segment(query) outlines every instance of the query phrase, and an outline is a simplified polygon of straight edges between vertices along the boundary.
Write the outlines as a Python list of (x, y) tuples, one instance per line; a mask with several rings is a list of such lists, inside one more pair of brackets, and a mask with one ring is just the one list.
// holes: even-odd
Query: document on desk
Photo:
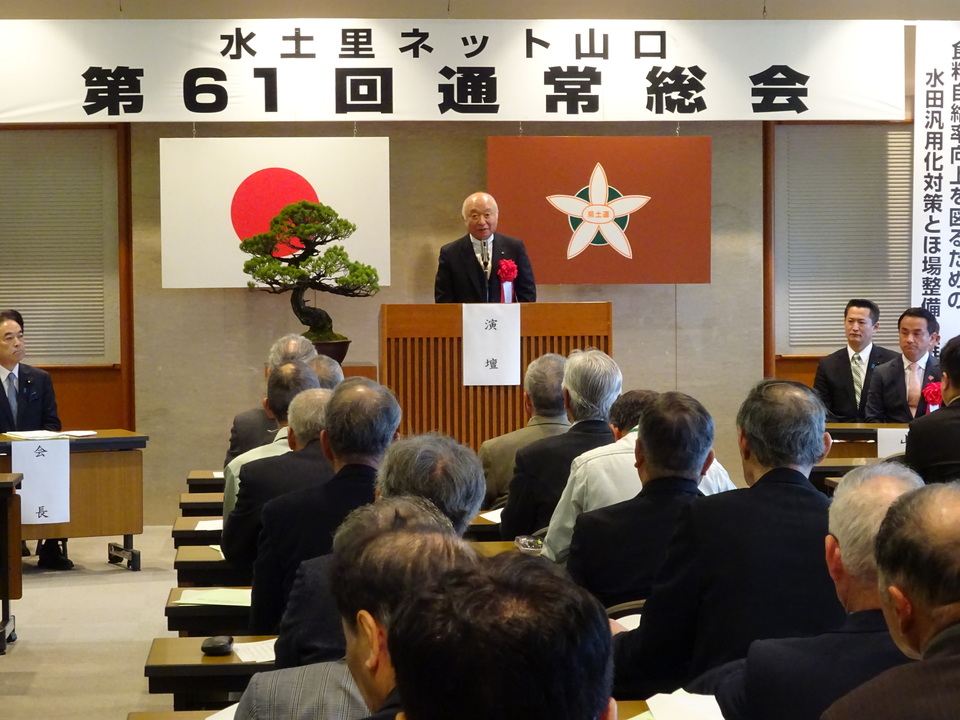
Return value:
[(223, 518), (216, 518), (218, 519), (201, 520), (197, 522), (196, 527), (197, 530), (211, 531), (216, 530), (223, 530)]
[(212, 476), (213, 474), (213, 478), (218, 479), (224, 479), (224, 475), (223, 471), (213, 471)]
[(503, 507), (498, 509), (480, 513), (480, 517), (482, 517), (494, 523), (500, 523), (503, 510)]
[(219, 544), (215, 545), (210, 545), (209, 547), (216, 551), (220, 554), (221, 559), (225, 559), (225, 555), (224, 557), (221, 546)]
[(239, 703), (235, 703), (207, 717), (206, 720), (234, 720)]
[(274, 646), (277, 638), (263, 641), (244, 643), (234, 643), (233, 649), (241, 661), (246, 662), (254, 662), (258, 663), (275, 661), (275, 655)]
[(35, 431), (8, 431), (5, 434), (11, 437), (22, 440), (46, 440), (64, 437), (64, 433), (44, 430), (37, 430)]
[(657, 720), (723, 720), (723, 716), (715, 697), (711, 695), (699, 695), (688, 693), (681, 689), (669, 694), (658, 694), (651, 697), (646, 701), (652, 716)]
[(214, 588), (210, 589), (184, 589), (179, 599), (174, 601), (173, 604), (180, 605), (206, 605), (247, 607), (251, 606), (251, 588)]

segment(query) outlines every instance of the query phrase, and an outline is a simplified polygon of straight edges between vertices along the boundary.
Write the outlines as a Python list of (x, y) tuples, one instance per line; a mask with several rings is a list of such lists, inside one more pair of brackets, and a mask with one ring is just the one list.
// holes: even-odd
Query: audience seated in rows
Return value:
[(322, 449), (336, 473), (329, 481), (270, 500), (263, 508), (257, 555), (254, 565), (250, 621), (250, 630), (260, 634), (277, 632), (290, 589), (301, 561), (331, 552), (333, 533), (350, 511), (374, 500), (374, 482), (377, 469), (389, 445), (397, 438), (402, 412), (391, 389), (366, 378), (356, 377), (339, 383), (326, 407), (325, 426), (320, 435)]
[(736, 418), (746, 488), (697, 499), (681, 511), (677, 526), (643, 612), (643, 620), (636, 630), (618, 633), (614, 639), (615, 667), (614, 695), (619, 699), (646, 698), (655, 693), (674, 691), (713, 667), (746, 656), (750, 642), (765, 638), (801, 636), (824, 632), (842, 623), (844, 613), (823, 562), (823, 539), (828, 531), (827, 515), (829, 500), (807, 480), (811, 470), (828, 452), (831, 440), (825, 429), (825, 408), (810, 388), (790, 381), (764, 380), (751, 389)]
[(574, 581), (589, 591), (607, 607), (629, 601), (644, 599), (649, 595), (655, 574), (661, 565), (681, 509), (701, 495), (697, 487), (698, 481), (713, 461), (714, 421), (700, 402), (683, 393), (669, 392), (658, 395), (640, 418), (639, 434), (635, 443), (636, 468), (642, 488), (638, 494), (629, 500), (579, 515), (571, 543), (567, 570)]
[(284, 494), (325, 482), (334, 475), (333, 467), (323, 453), (320, 434), (324, 426), (325, 408), (332, 394), (330, 389), (310, 389), (299, 393), (290, 403), (288, 413), (289, 421), (287, 439), (291, 452), (246, 463), (241, 467), (236, 504), (224, 523), (221, 541), (221, 547), (224, 557), (235, 565), (252, 568), (256, 555), (263, 506), (269, 501)]
[[(348, 623), (359, 631), (371, 629), (370, 623), (383, 623), (391, 608), (408, 594), (413, 585), (422, 583), (449, 566), (463, 560), (471, 563), (472, 555), (460, 546), (445, 542), (442, 536), (454, 536), (452, 525), (430, 502), (421, 498), (393, 497), (358, 508), (347, 517), (337, 531), (334, 543), (337, 554), (348, 564), (338, 566), (338, 578), (347, 583), (343, 595), (351, 609)], [(360, 691), (341, 653), (336, 661), (316, 663), (254, 675), (240, 701), (236, 714), (237, 720), (279, 720), (287, 718), (318, 720), (345, 720), (360, 718), (369, 712), (364, 700), (369, 696), (369, 690)], [(376, 677), (388, 681), (384, 692), (374, 691), (373, 710), (381, 705), (391, 689), (386, 654), (379, 654)], [(371, 543), (383, 535), (383, 545), (372, 548)], [(385, 637), (376, 638), (382, 651)], [(423, 538), (411, 538), (414, 533), (423, 533)], [(338, 624), (341, 617), (334, 604)]]
[(751, 644), (746, 658), (721, 666), (694, 681), (688, 689), (715, 695), (726, 720), (818, 720), (831, 703), (878, 674), (908, 660), (893, 641), (883, 617), (878, 590), (877, 569), (874, 548), (880, 524), (894, 499), (924, 484), (918, 475), (899, 463), (887, 462), (858, 468), (845, 475), (836, 490), (829, 512), (829, 533), (825, 538), (826, 564), (835, 585), (837, 596), (848, 614), (842, 624), (828, 632), (813, 637), (759, 640)]
[[(657, 397), (659, 393), (649, 390), (632, 390), (622, 394), (611, 406), (609, 423), (616, 439), (614, 443), (589, 450), (573, 460), (566, 485), (551, 518), (543, 547), (543, 556), (558, 563), (566, 563), (576, 520), (581, 513), (599, 509), (634, 498), (641, 488), (635, 465), (635, 451), (639, 420), (643, 412)], [(699, 482), (699, 491), (706, 495), (736, 488), (723, 467), (716, 458)]]
[(940, 355), (942, 406), (936, 412), (928, 413), (912, 421), (906, 440), (904, 461), (919, 473), (926, 483), (953, 481), (960, 479), (960, 402), (955, 401), (960, 394), (960, 336), (948, 340)]
[(608, 355), (598, 349), (571, 352), (564, 367), (563, 386), (564, 406), (573, 425), (566, 433), (538, 440), (517, 451), (513, 478), (510, 483), (507, 501), (501, 517), (501, 536), (508, 540), (546, 528), (566, 484), (572, 461), (583, 452), (613, 442), (614, 437), (607, 423), (611, 406), (620, 393), (622, 382), (620, 369)]
[[(389, 447), (378, 472), (376, 484), (378, 499), (376, 504), (393, 497), (417, 497), (428, 500), (450, 520), (457, 534), (462, 536), (478, 511), (484, 495), (484, 478), (479, 460), (472, 450), (449, 437), (433, 433), (399, 439)], [(350, 541), (340, 530), (334, 540), (333, 554), (304, 561), (298, 570), (281, 623), (279, 635), (275, 646), (277, 666), (282, 668), (341, 658), (345, 650), (345, 639), (330, 584), (329, 569), (340, 543)]]
[(483, 466), (487, 486), (485, 508), (505, 502), (510, 481), (513, 476), (516, 451), (539, 439), (564, 433), (571, 427), (563, 405), (562, 379), (566, 358), (556, 354), (545, 354), (532, 361), (525, 372), (523, 384), (523, 406), (525, 414), (529, 419), (524, 427), (481, 443), (479, 456)]
[(877, 536), (876, 551), (881, 605), (890, 631), (901, 650), (919, 661), (890, 669), (841, 698), (824, 713), (823, 720), (891, 720), (903, 718), (923, 718), (927, 720), (951, 720), (957, 717), (960, 704), (960, 546), (960, 483), (936, 483), (913, 491), (899, 498), (888, 511)]

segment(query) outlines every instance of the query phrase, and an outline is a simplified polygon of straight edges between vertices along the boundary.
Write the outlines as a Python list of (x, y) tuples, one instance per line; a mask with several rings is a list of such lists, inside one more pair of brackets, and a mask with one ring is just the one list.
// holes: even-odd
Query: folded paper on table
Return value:
[(480, 513), (480, 517), (482, 517), (494, 523), (500, 523), (502, 514), (503, 508), (498, 509)]
[(216, 518), (218, 519), (201, 520), (197, 522), (196, 527), (197, 530), (223, 530), (223, 518)]
[(711, 695), (699, 695), (688, 693), (681, 689), (669, 694), (658, 694), (648, 698), (647, 703), (651, 713), (658, 720), (723, 720), (723, 716), (715, 697)]
[(251, 588), (214, 588), (212, 589), (184, 589), (179, 599), (172, 602), (177, 605), (206, 605), (229, 606), (240, 606), (249, 607), (251, 603)]
[(241, 661), (246, 662), (273, 662), (275, 658), (274, 646), (277, 638), (256, 642), (242, 643), (234, 643), (233, 650)]

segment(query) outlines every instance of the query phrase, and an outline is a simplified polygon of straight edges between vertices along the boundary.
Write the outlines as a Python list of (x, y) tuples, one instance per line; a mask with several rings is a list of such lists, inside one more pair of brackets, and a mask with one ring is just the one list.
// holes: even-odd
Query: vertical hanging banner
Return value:
[(11, 467), (13, 472), (24, 474), (19, 493), (21, 497), (21, 524), (29, 525), (64, 523), (70, 521), (70, 504), (69, 449), (70, 441), (66, 438), (45, 440), (24, 440), (11, 443)]
[(940, 335), (944, 342), (960, 333), (960, 22), (919, 22), (917, 26), (914, 129), (913, 229), (911, 305), (924, 307), (938, 318), (941, 326)]
[(521, 381), (520, 362), (520, 307), (519, 303), (501, 304), (462, 304), (462, 338), (464, 386), (493, 385), (519, 385)]

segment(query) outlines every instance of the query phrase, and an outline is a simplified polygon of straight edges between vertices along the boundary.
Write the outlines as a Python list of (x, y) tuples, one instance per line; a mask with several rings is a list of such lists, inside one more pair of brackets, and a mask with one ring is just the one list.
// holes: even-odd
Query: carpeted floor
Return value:
[(171, 695), (149, 695), (142, 669), (153, 637), (174, 635), (167, 631), (163, 609), (169, 590), (177, 584), (173, 564), (174, 550), (169, 526), (146, 527), (143, 535), (134, 537), (134, 544), (141, 552), (142, 571), (135, 572), (107, 563), (107, 543), (120, 538), (86, 538), (69, 540), (69, 555), (77, 567), (68, 572), (43, 571), (36, 568), (36, 556), (24, 559), (24, 597), (12, 603), (18, 638), (0, 658), (0, 717), (4, 720), (123, 720), (133, 710), (172, 710)]

